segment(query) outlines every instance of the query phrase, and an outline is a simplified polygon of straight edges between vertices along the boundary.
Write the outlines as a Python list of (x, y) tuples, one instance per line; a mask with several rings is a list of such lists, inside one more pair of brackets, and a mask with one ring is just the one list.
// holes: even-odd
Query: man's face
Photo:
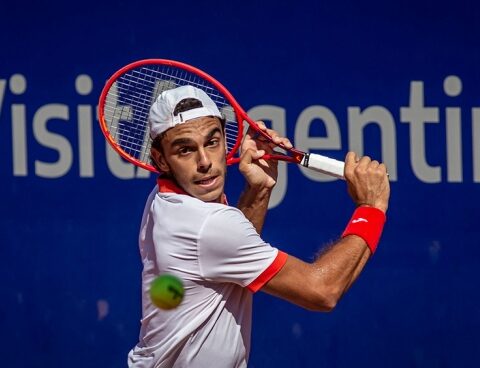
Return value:
[(226, 172), (226, 159), (225, 140), (221, 124), (218, 118), (208, 117), (201, 117), (176, 126), (166, 131), (161, 143), (164, 154), (152, 148), (152, 157), (163, 172), (168, 173), (174, 177), (181, 188), (191, 195), (206, 202), (220, 202), (223, 195)]

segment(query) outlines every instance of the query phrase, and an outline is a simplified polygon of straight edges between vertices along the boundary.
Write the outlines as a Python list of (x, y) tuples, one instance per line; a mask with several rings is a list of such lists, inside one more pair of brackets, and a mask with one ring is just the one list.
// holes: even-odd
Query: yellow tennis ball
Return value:
[(161, 309), (168, 310), (176, 308), (180, 304), (183, 299), (184, 293), (184, 287), (182, 281), (178, 277), (171, 275), (167, 274), (163, 274), (154, 279), (151, 284), (150, 289), (150, 296), (153, 304)]

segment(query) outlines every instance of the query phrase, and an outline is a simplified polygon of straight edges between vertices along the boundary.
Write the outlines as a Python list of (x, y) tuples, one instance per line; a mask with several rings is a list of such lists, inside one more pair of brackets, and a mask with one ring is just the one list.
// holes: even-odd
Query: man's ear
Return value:
[(162, 173), (168, 173), (170, 172), (170, 168), (164, 157), (160, 151), (153, 147), (151, 149), (151, 156), (153, 160)]

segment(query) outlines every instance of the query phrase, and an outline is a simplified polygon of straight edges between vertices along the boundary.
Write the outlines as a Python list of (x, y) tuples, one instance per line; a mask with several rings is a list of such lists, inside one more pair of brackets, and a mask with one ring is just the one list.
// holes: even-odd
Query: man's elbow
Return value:
[(322, 312), (330, 312), (334, 310), (337, 304), (341, 297), (341, 293), (336, 290), (326, 290), (324, 289), (320, 292), (316, 292), (309, 309), (313, 311)]
[(325, 299), (318, 303), (316, 303), (314, 311), (320, 312), (324, 312), (326, 313), (330, 312), (334, 310), (337, 304), (338, 300), (331, 298), (333, 299)]

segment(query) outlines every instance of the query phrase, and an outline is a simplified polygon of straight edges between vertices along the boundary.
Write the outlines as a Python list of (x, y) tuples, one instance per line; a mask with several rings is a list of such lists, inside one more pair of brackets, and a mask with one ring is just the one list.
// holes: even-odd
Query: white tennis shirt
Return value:
[[(288, 256), (262, 240), (253, 226), (238, 209), (222, 204), (205, 202), (185, 194), (170, 181), (159, 178), (158, 185), (150, 195), (145, 206), (139, 238), (140, 251), (144, 268), (142, 274), (142, 296), (143, 312), (139, 342), (128, 354), (129, 368), (189, 367), (246, 367), (250, 348), (252, 304), (252, 293), (257, 291), (281, 269)], [(177, 309), (167, 311), (158, 309), (151, 302), (149, 295), (150, 284), (156, 276), (164, 273), (174, 274), (183, 281), (185, 289), (184, 299)]]

